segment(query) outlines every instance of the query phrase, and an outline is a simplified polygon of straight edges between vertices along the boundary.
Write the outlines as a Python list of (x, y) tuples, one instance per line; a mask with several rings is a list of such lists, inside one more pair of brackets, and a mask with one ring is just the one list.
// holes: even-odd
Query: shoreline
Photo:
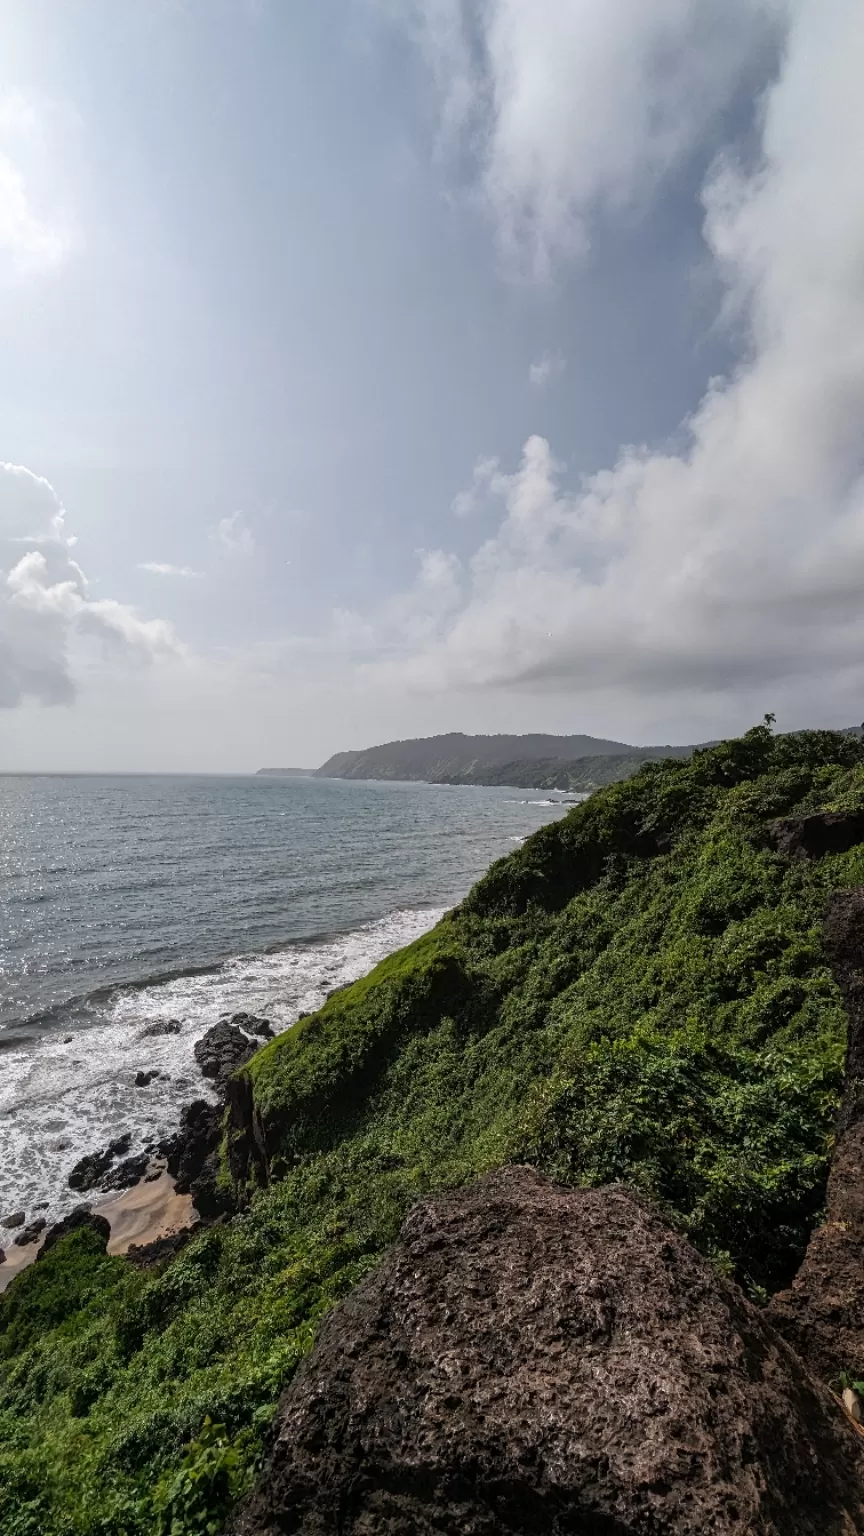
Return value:
[[(155, 1177), (151, 1174), (139, 1180), (128, 1189), (108, 1196), (90, 1207), (91, 1213), (108, 1219), (111, 1229), (106, 1251), (113, 1256), (125, 1256), (132, 1246), (142, 1246), (195, 1226), (199, 1219), (192, 1196), (177, 1193), (174, 1180), (163, 1166)], [(13, 1243), (0, 1267), (0, 1294), (4, 1293), (19, 1274), (35, 1261), (50, 1230), (47, 1226), (36, 1240), (26, 1245), (17, 1246)]]

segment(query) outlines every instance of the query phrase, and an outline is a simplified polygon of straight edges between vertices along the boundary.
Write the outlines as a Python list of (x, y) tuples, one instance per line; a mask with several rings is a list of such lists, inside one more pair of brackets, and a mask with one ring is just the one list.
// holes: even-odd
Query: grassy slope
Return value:
[[(784, 861), (765, 846), (764, 821), (797, 810), (864, 805), (864, 747), (855, 739), (822, 732), (776, 739), (761, 727), (746, 737), (610, 786), (498, 863), (439, 927), (260, 1052), (247, 1069), (275, 1180), (237, 1221), (205, 1232), (159, 1274), (142, 1275), (103, 1255), (87, 1232), (70, 1237), (16, 1282), (0, 1305), (0, 1531), (4, 1536), (206, 1531), (250, 1472), (279, 1391), (312, 1341), (318, 1319), (375, 1261), (416, 1196), (511, 1159), (532, 1160), (559, 1178), (592, 1184), (626, 1178), (656, 1196), (697, 1243), (759, 1296), (791, 1275), (820, 1207), (842, 1070), (845, 1018), (820, 948), (819, 919), (830, 889), (864, 882), (864, 846), (817, 864)], [(197, 1434), (207, 1414), (227, 1426), (222, 1440), (211, 1432), (182, 1459), (180, 1447)]]

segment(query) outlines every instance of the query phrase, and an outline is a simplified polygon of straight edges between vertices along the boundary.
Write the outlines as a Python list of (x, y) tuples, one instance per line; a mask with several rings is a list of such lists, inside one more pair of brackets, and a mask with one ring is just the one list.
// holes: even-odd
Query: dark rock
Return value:
[(180, 1022), (176, 1020), (159, 1020), (150, 1024), (140, 1031), (139, 1038), (152, 1038), (179, 1034), (182, 1027)]
[(18, 1211), (2, 1218), (2, 1225), (8, 1228), (15, 1228), (23, 1225), (26, 1219), (26, 1211)]
[(268, 1020), (245, 1012), (241, 1012), (233, 1015), (230, 1021), (233, 1025), (240, 1027), (247, 1033), (266, 1039), (274, 1038), (274, 1031)]
[(36, 1258), (37, 1264), (54, 1245), (69, 1233), (88, 1225), (103, 1238), (106, 1248), (110, 1235), (110, 1224), (106, 1219), (93, 1212), (89, 1205), (84, 1204), (77, 1207), (67, 1216), (50, 1228)]
[(327, 992), (325, 1000), (326, 1002), (352, 987), (353, 983), (349, 981), (339, 985)]
[(64, 1037), (63, 1043), (68, 1044), (73, 1042), (74, 1037), (70, 1035), (71, 1036)]
[(36, 1241), (46, 1226), (46, 1222), (44, 1218), (38, 1218), (26, 1227), (22, 1232), (18, 1234), (14, 1240), (15, 1244), (19, 1246), (26, 1246)]
[(232, 1203), (229, 1192), (219, 1186), (219, 1152), (223, 1131), (223, 1107), (199, 1099), (182, 1110), (180, 1131), (167, 1147), (167, 1170), (174, 1179), (177, 1193), (191, 1195), (200, 1216), (212, 1217), (230, 1208)]
[(104, 1184), (107, 1172), (116, 1158), (128, 1152), (131, 1145), (131, 1133), (125, 1133), (109, 1144), (104, 1150), (86, 1155), (72, 1169), (67, 1182), (71, 1188), (82, 1192)]
[(508, 1167), (470, 1189), (426, 1200), (413, 1210), (389, 1256), (323, 1323), (316, 1347), (282, 1397), (273, 1443), (256, 1487), (229, 1527), (235, 1536), (480, 1536), (847, 1536), (864, 1529), (864, 1444), (838, 1407), (759, 1312), (638, 1197), (619, 1187), (581, 1191), (554, 1186), (530, 1169)]
[(139, 1088), (147, 1087), (154, 1080), (160, 1077), (160, 1072), (154, 1069), (152, 1070), (140, 1070), (136, 1073), (135, 1082), (135, 1086)]
[(144, 1178), (148, 1171), (150, 1163), (149, 1155), (145, 1152), (123, 1160), (101, 1180), (101, 1187), (106, 1190), (118, 1191), (130, 1188)]
[(252, 1085), (245, 1073), (229, 1079), (226, 1088), (226, 1110), (230, 1131), (227, 1144), (228, 1158), (231, 1175), (236, 1187), (241, 1187), (254, 1179), (262, 1188), (270, 1183), (270, 1163), (263, 1128), (255, 1109)]
[(768, 1307), (770, 1318), (816, 1374), (828, 1381), (845, 1371), (859, 1377), (864, 1371), (864, 887), (834, 893), (823, 922), (823, 939), (848, 1015), (845, 1086), (828, 1184), (826, 1221), (814, 1231), (803, 1263), (790, 1288), (774, 1297)]
[(864, 841), (864, 811), (840, 811), (836, 812), (819, 812), (807, 816), (784, 818), (768, 825), (767, 832), (770, 845), (787, 857), (816, 859), (826, 855), (844, 852)]
[(4, 1250), (0, 1247), (0, 1265), (4, 1264), (6, 1260), (6, 1255)]
[(226, 1021), (221, 1021), (214, 1026), (195, 1044), (194, 1051), (195, 1058), (203, 1075), (216, 1080), (217, 1086), (223, 1086), (228, 1077), (238, 1068), (251, 1058), (258, 1047), (239, 1027)]

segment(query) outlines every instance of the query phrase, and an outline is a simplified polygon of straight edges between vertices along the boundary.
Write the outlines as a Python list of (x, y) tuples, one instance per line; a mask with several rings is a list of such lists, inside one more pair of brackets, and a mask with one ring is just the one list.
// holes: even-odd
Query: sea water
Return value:
[[(181, 1106), (209, 1091), (194, 1062), (193, 1045), (217, 1019), (241, 1010), (265, 1016), (279, 1032), (322, 1003), (328, 992), (366, 973), (379, 959), (427, 931), (493, 861), (568, 806), (557, 798), (511, 789), (376, 783), (297, 778), (162, 776), (0, 776), (0, 1247), (11, 1235), (1, 1218), (19, 1209), (55, 1220), (80, 1200), (66, 1182), (75, 1161), (124, 1132), (132, 1134), (132, 1153), (176, 1128)], [(147, 1087), (135, 1087), (137, 1072), (158, 1071)], [(171, 1022), (173, 1033), (152, 1033), (154, 1026)]]

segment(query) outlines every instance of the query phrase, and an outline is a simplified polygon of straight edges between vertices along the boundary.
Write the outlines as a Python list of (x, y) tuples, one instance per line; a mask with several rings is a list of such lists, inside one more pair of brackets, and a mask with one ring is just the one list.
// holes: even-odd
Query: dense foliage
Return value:
[[(484, 786), (506, 786), (575, 792), (586, 792), (631, 777), (645, 762), (664, 760), (664, 749), (643, 749), (633, 748), (624, 753), (585, 756), (579, 758), (515, 759), (492, 765), (477, 764), (464, 769), (448, 769), (429, 777), (429, 782)], [(690, 749), (681, 749), (680, 755), (686, 756)]]
[[(418, 1194), (464, 1181), (505, 1160), (532, 1161), (562, 1180), (593, 1184), (624, 1178), (657, 1198), (698, 1245), (759, 1298), (792, 1275), (822, 1203), (843, 1062), (846, 1017), (820, 945), (820, 917), (831, 889), (864, 882), (864, 847), (818, 861), (790, 861), (770, 849), (764, 827), (774, 817), (823, 808), (864, 807), (864, 749), (857, 738), (826, 732), (774, 738), (766, 725), (685, 761), (646, 765), (635, 777), (603, 790), (498, 863), (439, 927), (260, 1052), (246, 1069), (269, 1162), (247, 1158), (249, 1204), (236, 1219), (203, 1232), (159, 1272), (141, 1273), (105, 1255), (92, 1232), (78, 1230), (17, 1279), (0, 1303), (0, 1531), (6, 1536), (137, 1536), (214, 1530), (251, 1475), (278, 1393), (310, 1346), (320, 1317), (373, 1265)], [(234, 1168), (243, 1165), (243, 1132), (230, 1130)]]

